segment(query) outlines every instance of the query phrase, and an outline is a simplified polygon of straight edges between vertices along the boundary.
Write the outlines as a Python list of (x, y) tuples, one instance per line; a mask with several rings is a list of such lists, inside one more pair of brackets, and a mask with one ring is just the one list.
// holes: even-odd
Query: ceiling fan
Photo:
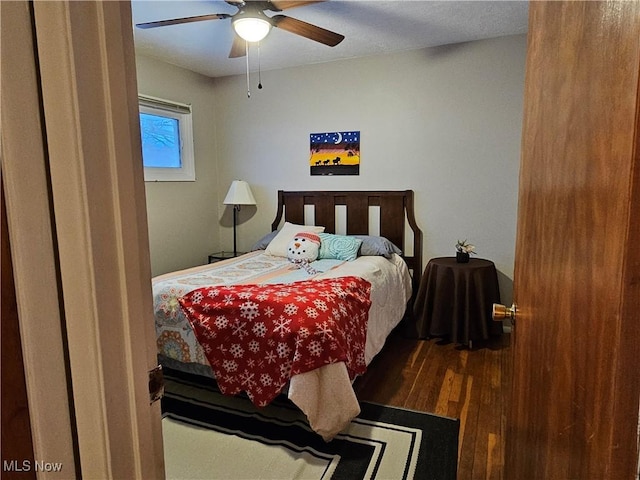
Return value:
[(211, 14), (157, 21), (136, 24), (137, 28), (145, 29), (187, 23), (210, 20), (226, 19), (230, 18), (235, 31), (234, 40), (230, 51), (229, 58), (241, 57), (245, 55), (245, 42), (257, 42), (266, 37), (272, 27), (276, 27), (332, 47), (337, 45), (344, 39), (342, 35), (285, 15), (279, 14), (269, 16), (264, 12), (280, 12), (286, 9), (311, 4), (323, 2), (325, 0), (267, 0), (263, 1), (245, 0), (224, 0), (229, 4), (239, 8), (235, 14)]

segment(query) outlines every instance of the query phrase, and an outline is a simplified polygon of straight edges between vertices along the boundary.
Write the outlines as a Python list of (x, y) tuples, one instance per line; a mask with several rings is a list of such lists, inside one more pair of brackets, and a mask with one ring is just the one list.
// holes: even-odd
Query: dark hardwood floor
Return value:
[(505, 417), (511, 371), (510, 339), (508, 334), (485, 342), (474, 342), (472, 350), (436, 339), (426, 340), (408, 339), (396, 331), (388, 340), (382, 352), (373, 360), (366, 374), (356, 380), (354, 387), (359, 400), (374, 402), (437, 414), (460, 419), (460, 434), (458, 460), (458, 480), (503, 479)]

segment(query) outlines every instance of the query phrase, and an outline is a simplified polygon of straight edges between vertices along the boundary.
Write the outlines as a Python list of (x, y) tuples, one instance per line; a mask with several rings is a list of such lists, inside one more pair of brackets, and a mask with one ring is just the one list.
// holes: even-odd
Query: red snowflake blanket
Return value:
[(352, 379), (366, 370), (364, 356), (371, 284), (360, 277), (350, 276), (332, 279), (300, 281), (289, 284), (216, 286), (197, 289), (178, 299), (205, 352), (221, 391), (231, 396), (245, 390), (254, 404), (263, 407), (274, 399), (293, 375), (306, 372), (330, 363), (345, 362), (349, 374)]

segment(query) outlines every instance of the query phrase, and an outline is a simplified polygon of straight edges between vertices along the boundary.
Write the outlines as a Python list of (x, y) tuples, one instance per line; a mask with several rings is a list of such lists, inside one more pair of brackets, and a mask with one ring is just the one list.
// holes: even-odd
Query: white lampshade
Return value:
[(239, 180), (234, 180), (231, 185), (225, 198), (223, 203), (226, 205), (256, 205), (255, 199), (247, 182)]
[(260, 18), (242, 17), (234, 20), (233, 25), (235, 31), (241, 38), (249, 42), (258, 42), (265, 38), (270, 31), (271, 25), (267, 20)]

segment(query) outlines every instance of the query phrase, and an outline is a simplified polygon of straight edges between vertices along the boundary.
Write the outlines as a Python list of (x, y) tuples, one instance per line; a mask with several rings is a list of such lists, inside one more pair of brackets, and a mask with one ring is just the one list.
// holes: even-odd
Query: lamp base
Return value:
[(234, 205), (233, 210), (233, 247), (234, 257), (237, 256), (237, 213), (240, 209), (240, 205)]

